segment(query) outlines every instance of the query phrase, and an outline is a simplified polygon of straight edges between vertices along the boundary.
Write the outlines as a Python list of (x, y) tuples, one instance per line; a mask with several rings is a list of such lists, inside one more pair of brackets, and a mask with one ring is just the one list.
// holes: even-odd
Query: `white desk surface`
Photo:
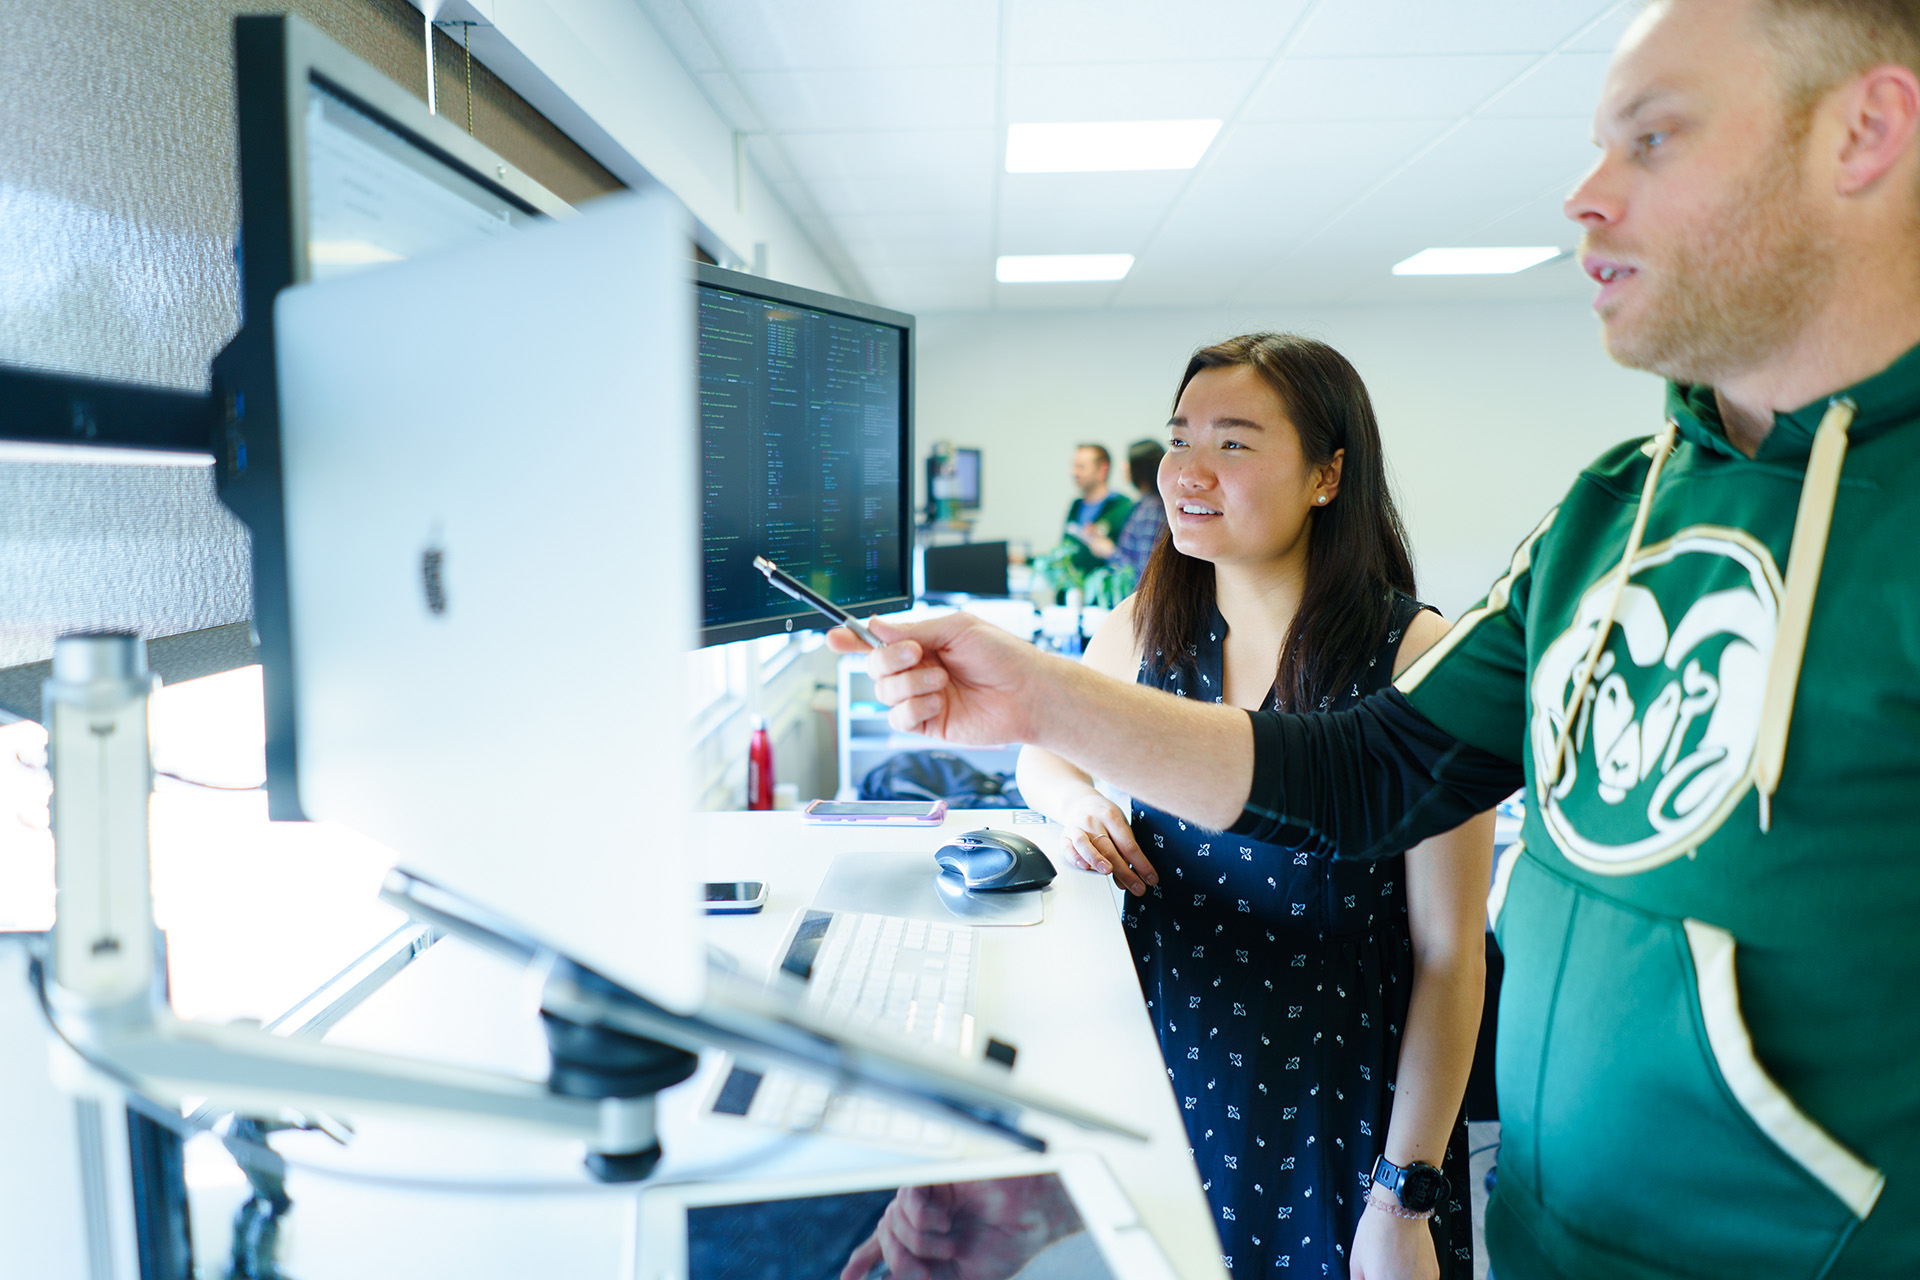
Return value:
[[(897, 850), (926, 857), (951, 833), (989, 824), (1015, 830), (1047, 848), (1062, 872), (1046, 893), (1044, 922), (1031, 928), (984, 928), (979, 935), (976, 1008), (980, 1030), (1017, 1046), (1015, 1079), (1148, 1133), (1145, 1144), (1029, 1114), (1027, 1126), (1059, 1150), (1093, 1150), (1104, 1159), (1181, 1277), (1223, 1277), (1217, 1236), (1125, 945), (1109, 881), (1072, 868), (1061, 855), (1058, 827), (1012, 824), (1006, 810), (950, 814), (943, 828), (861, 829), (807, 824), (794, 812), (701, 814), (693, 827), (705, 879), (762, 879), (770, 891), (762, 914), (710, 917), (709, 939), (754, 973), (770, 971), (790, 930), (842, 850)], [(580, 1169), (581, 1145), (550, 1135), (438, 1120), (367, 1119), (344, 1150), (316, 1135), (285, 1134), (274, 1142), (297, 1162), (435, 1183), (475, 1180), (474, 1190), (397, 1187), (325, 1177), (296, 1167), (287, 1184), (295, 1205), (282, 1256), (288, 1271), (307, 1280), (376, 1275), (552, 1275), (630, 1277), (634, 1269), (634, 1189), (595, 1188)], [(511, 966), (453, 939), (436, 945), (330, 1032), (329, 1041), (544, 1076), (545, 1050), (534, 1015), (539, 990)], [(667, 1154), (657, 1177), (676, 1178), (723, 1166), (751, 1177), (906, 1162), (900, 1153), (824, 1136), (782, 1139), (754, 1125), (699, 1114), (711, 1095), (720, 1061), (707, 1057), (695, 1078), (661, 1096), (660, 1132)], [(196, 1253), (210, 1259), (225, 1247), (221, 1225), (243, 1193), (234, 1182), (196, 1187)], [(1006, 1155), (1008, 1144), (982, 1136), (969, 1151)]]

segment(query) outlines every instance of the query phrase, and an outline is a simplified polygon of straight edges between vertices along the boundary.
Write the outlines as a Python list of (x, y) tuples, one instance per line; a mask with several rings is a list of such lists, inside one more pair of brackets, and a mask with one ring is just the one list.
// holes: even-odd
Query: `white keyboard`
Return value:
[[(976, 1053), (973, 1001), (976, 987), (974, 929), (894, 916), (810, 911), (804, 918), (781, 968), (806, 981), (806, 1005), (815, 1014), (871, 1034), (891, 1034), (965, 1059)], [(859, 1095), (836, 1096), (828, 1084), (810, 1076), (781, 1070), (762, 1075), (734, 1066), (721, 1085), (712, 1109), (775, 1128), (799, 1132), (818, 1130), (871, 1143), (928, 1151), (946, 1150), (957, 1142), (953, 1127)]]

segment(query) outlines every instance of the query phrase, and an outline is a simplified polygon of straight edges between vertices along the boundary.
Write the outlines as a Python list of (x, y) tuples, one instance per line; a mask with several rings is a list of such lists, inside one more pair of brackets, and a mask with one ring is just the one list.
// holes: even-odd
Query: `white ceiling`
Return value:
[[(1588, 127), (1608, 53), (1638, 6), (1628, 0), (944, 0), (637, 0), (720, 111), (747, 139), (752, 157), (824, 255), (853, 286), (906, 311), (1544, 298), (1584, 294), (1591, 286), (1565, 259), (1509, 278), (1393, 278), (1391, 265), (1425, 246), (1575, 243), (1559, 203), (1593, 156)], [(1227, 122), (1197, 169), (1171, 173), (1006, 174), (1002, 160), (1010, 122), (1212, 118)], [(1137, 263), (1123, 282), (1003, 286), (992, 279), (998, 253), (1131, 252)]]

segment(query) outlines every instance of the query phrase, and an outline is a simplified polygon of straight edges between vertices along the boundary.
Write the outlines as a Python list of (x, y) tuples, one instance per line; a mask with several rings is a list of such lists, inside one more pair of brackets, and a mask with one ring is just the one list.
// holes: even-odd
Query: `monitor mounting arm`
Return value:
[(550, 1081), (536, 1081), (275, 1035), (250, 1025), (216, 1025), (175, 1017), (156, 978), (156, 934), (151, 907), (147, 805), (153, 782), (148, 741), (148, 700), (154, 685), (139, 638), (115, 633), (58, 639), (45, 698), (56, 854), (57, 914), (48, 960), (48, 1004), (59, 1034), (96, 1068), (159, 1098), (203, 1097), (240, 1113), (273, 1116), (288, 1108), (317, 1113), (436, 1112), (525, 1124), (584, 1138), (590, 1171), (609, 1182), (643, 1178), (659, 1160), (653, 1094), (692, 1073), (695, 1058), (681, 1050), (628, 1037), (609, 1043), (607, 1032), (545, 1016), (555, 1066)]

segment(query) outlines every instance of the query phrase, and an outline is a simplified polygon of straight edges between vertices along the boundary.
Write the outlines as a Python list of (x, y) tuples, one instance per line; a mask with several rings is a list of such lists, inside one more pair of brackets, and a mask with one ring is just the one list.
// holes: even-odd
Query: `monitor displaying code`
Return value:
[(811, 589), (850, 610), (903, 595), (908, 540), (901, 479), (905, 448), (904, 333), (892, 326), (703, 285), (698, 291), (698, 340), (704, 625), (710, 628), (795, 617), (795, 629), (826, 624), (773, 588), (751, 563), (763, 554)]

